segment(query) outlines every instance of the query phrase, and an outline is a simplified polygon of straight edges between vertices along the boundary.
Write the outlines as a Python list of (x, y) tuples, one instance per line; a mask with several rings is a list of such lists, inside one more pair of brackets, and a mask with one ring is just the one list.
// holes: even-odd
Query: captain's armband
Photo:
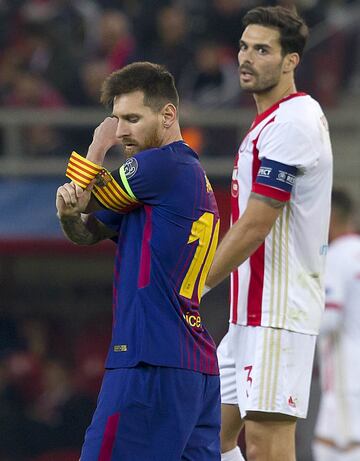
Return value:
[(82, 188), (86, 189), (96, 176), (105, 169), (101, 166), (96, 164), (85, 158), (73, 151), (71, 155), (68, 163), (66, 172), (66, 176)]
[(81, 156), (74, 151), (70, 158), (66, 174), (67, 177), (84, 189), (92, 182), (94, 181), (92, 192), (101, 204), (106, 208), (116, 212), (126, 213), (139, 206), (141, 202), (132, 194), (130, 195), (124, 186), (116, 181), (112, 174), (107, 169), (92, 162)]

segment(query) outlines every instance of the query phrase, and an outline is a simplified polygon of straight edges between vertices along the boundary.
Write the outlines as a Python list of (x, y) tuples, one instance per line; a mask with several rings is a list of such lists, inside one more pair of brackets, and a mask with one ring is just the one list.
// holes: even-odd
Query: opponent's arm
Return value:
[(92, 245), (102, 240), (114, 237), (116, 233), (108, 228), (93, 216), (82, 214), (87, 209), (91, 195), (91, 191), (87, 189), (83, 190), (78, 186), (72, 183), (67, 183), (57, 189), (56, 202), (57, 212), (61, 225), (63, 231), (66, 237), (73, 242), (80, 245)]
[(242, 216), (228, 231), (218, 247), (210, 270), (206, 282), (206, 287), (213, 288), (226, 278), (229, 274), (247, 259), (264, 241), (274, 224), (276, 220), (281, 213), (285, 202), (280, 201), (254, 193), (251, 193), (246, 210)]

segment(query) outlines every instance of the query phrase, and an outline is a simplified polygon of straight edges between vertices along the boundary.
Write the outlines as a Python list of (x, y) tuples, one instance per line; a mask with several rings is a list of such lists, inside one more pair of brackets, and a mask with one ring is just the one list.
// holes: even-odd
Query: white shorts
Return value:
[(315, 429), (315, 435), (319, 437), (331, 440), (340, 448), (344, 448), (349, 444), (353, 442), (360, 442), (360, 394), (349, 394), (345, 395), (340, 393), (330, 392), (324, 392), (321, 397), (319, 411)]
[(223, 404), (237, 404), (240, 410), (241, 418), (245, 418), (247, 411), (255, 411), (279, 413), (301, 418), (305, 418), (307, 414), (315, 346), (316, 336), (302, 334), (285, 330), (265, 327), (255, 327), (230, 324), (229, 330), (218, 347), (218, 358), (220, 367), (221, 389), (221, 398)]

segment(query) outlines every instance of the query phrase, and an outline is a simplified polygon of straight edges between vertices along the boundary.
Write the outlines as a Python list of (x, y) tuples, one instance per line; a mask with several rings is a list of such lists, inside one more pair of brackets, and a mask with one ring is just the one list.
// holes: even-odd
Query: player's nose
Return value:
[(240, 50), (238, 53), (238, 61), (239, 65), (241, 65), (245, 63), (252, 63), (253, 61), (253, 55), (251, 50), (247, 49), (248, 50)]
[(116, 132), (116, 136), (118, 139), (122, 139), (124, 137), (129, 136), (130, 132), (129, 127), (127, 123), (121, 120), (119, 120), (117, 126)]

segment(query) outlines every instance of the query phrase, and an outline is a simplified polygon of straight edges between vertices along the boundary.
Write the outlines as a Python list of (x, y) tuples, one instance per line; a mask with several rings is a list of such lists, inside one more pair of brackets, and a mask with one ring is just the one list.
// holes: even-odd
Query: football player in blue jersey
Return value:
[[(202, 323), (199, 308), (202, 290), (216, 249), (219, 229), (219, 216), (212, 188), (195, 152), (182, 139), (178, 116), (178, 96), (173, 77), (164, 67), (146, 62), (131, 64), (112, 74), (105, 80), (102, 90), (102, 102), (112, 104), (112, 116), (105, 119), (96, 130), (86, 158), (73, 152), (68, 163), (67, 176), (73, 181), (58, 188), (56, 200), (59, 219), (65, 235), (74, 243), (90, 245), (109, 238), (116, 242), (117, 248), (114, 273), (113, 332), (97, 407), (82, 448), (81, 461), (177, 461), (181, 460), (204, 461), (220, 460), (220, 403), (218, 370), (215, 345)], [(112, 173), (102, 166), (109, 147), (119, 143), (123, 146), (127, 161)]]

